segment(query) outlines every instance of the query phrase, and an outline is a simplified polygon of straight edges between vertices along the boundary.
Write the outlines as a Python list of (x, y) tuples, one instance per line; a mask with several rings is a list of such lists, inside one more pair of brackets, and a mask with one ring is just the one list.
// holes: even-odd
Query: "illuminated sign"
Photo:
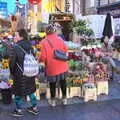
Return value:
[(5, 2), (0, 2), (0, 16), (3, 18), (7, 18), (8, 16), (8, 12), (7, 3)]

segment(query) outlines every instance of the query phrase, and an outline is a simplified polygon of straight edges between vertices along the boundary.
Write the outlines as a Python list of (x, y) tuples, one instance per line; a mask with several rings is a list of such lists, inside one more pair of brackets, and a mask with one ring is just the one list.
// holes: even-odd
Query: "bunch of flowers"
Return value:
[(82, 71), (78, 73), (73, 72), (75, 73), (70, 73), (66, 80), (67, 80), (67, 86), (70, 87), (79, 87), (83, 85), (83, 82), (84, 84), (87, 80), (88, 82), (89, 76), (89, 75), (87, 71)]
[(107, 69), (107, 65), (102, 63), (96, 63), (94, 67), (95, 67), (94, 71), (95, 69), (94, 74), (96, 83), (98, 81), (105, 81), (109, 80), (109, 74)]
[(13, 85), (13, 81), (10, 77), (9, 63), (9, 59), (3, 59), (0, 64), (0, 88), (5, 89), (9, 88)]

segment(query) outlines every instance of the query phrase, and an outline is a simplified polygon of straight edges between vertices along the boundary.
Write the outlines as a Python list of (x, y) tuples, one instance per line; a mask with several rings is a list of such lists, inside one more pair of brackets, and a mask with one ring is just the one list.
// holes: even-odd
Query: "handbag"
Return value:
[[(59, 60), (66, 61), (67, 61), (69, 57), (68, 58), (67, 52), (61, 51), (63, 50), (55, 49), (54, 52), (54, 58)], [(51, 48), (54, 49), (53, 45), (52, 44), (49, 40), (47, 40)]]

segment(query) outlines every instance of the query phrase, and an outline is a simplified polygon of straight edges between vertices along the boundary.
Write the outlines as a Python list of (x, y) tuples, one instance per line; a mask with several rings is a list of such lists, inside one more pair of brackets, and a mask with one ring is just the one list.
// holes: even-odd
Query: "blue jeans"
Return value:
[[(22, 109), (22, 102), (23, 104), (22, 97), (20, 96), (15, 96), (15, 100), (16, 108), (18, 109)], [(33, 94), (35, 93), (28, 95), (29, 96), (32, 107), (35, 107), (37, 104), (37, 100), (35, 95)]]

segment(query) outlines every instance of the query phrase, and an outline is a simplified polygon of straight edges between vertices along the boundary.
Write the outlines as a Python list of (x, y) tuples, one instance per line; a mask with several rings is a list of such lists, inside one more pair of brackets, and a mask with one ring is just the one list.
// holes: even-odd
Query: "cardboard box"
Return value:
[(82, 89), (83, 93), (84, 101), (87, 102), (90, 100), (92, 100), (96, 101), (97, 100), (97, 96), (96, 87), (92, 88), (85, 88), (83, 85), (83, 91)]
[(109, 89), (108, 85), (108, 81), (99, 81), (96, 83), (97, 87), (97, 95), (104, 94), (108, 95), (108, 89)]
[(78, 96), (76, 97), (81, 97), (81, 87), (70, 87), (70, 98), (74, 97)]

